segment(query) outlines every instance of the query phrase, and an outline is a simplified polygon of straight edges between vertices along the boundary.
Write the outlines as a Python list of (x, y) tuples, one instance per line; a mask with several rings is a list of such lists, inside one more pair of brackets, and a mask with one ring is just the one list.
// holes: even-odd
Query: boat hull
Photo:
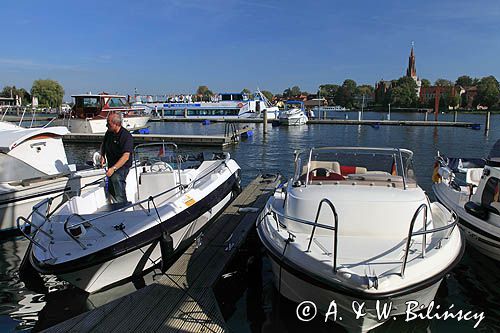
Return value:
[[(95, 134), (100, 133), (105, 133), (107, 129), (106, 125), (107, 119), (73, 119), (73, 118), (68, 121), (67, 125), (69, 130), (73, 133), (91, 133)], [(150, 118), (149, 116), (132, 116), (128, 117), (123, 117), (122, 126), (128, 130), (131, 131), (137, 130), (145, 127)]]
[(17, 231), (16, 219), (20, 216), (28, 216), (32, 211), (33, 206), (37, 203), (47, 198), (53, 197), (52, 206), (54, 207), (60, 204), (64, 198), (61, 194), (64, 190), (71, 196), (77, 194), (80, 188), (103, 177), (105, 172), (94, 170), (87, 173), (83, 173), (81, 177), (75, 177), (71, 178), (65, 177), (61, 177), (39, 183), (33, 183), (27, 186), (23, 186), (22, 190), (4, 192), (0, 193), (0, 234), (15, 232)]
[(468, 243), (481, 253), (495, 260), (500, 261), (500, 238), (498, 234), (498, 228), (493, 226), (482, 220), (470, 214), (464, 209), (463, 204), (468, 200), (468, 196), (452, 190), (449, 186), (444, 183), (438, 183), (433, 185), (433, 192), (435, 193), (437, 200), (449, 209), (455, 211), (459, 218), (459, 227), (463, 232)]
[[(126, 254), (105, 262), (80, 270), (58, 275), (62, 279), (83, 290), (89, 293), (93, 293), (131, 277), (140, 276), (146, 271), (161, 262), (162, 258), (160, 246), (158, 239), (140, 248)], [(182, 242), (193, 237), (222, 210), (232, 197), (232, 193), (229, 193), (226, 197), (210, 210), (206, 212), (202, 215), (171, 235), (175, 246), (175, 250), (181, 248)]]
[[(275, 286), (281, 295), (294, 302), (299, 304), (304, 301), (310, 301), (314, 303), (319, 313), (326, 314), (329, 310), (333, 312), (335, 308), (330, 306), (332, 301), (335, 301), (337, 313), (335, 322), (352, 332), (364, 332), (381, 325), (392, 317), (404, 314), (407, 308), (406, 302), (411, 301), (416, 301), (421, 305), (428, 306), (434, 298), (441, 283), (442, 279), (423, 289), (398, 296), (389, 298), (381, 298), (377, 300), (359, 297), (354, 297), (336, 292), (319, 286), (304, 280), (291, 273), (284, 267), (280, 267), (277, 261), (271, 258)], [(390, 315), (386, 318), (378, 318), (377, 307), (377, 302), (379, 302), (379, 313), (385, 307), (391, 307)], [(363, 312), (367, 314), (356, 320), (356, 313), (353, 308), (364, 303)], [(334, 320), (335, 318), (332, 313), (327, 319)]]

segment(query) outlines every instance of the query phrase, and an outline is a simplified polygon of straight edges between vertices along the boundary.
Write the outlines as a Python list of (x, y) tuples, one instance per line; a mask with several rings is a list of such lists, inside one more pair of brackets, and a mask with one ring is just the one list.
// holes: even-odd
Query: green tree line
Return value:
[(64, 93), (63, 87), (56, 81), (48, 79), (40, 79), (33, 82), (30, 92), (23, 88), (17, 88), (14, 86), (4, 86), (0, 93), (0, 96), (8, 98), (18, 96), (21, 98), (21, 102), (23, 106), (30, 104), (33, 96), (38, 98), (39, 107), (60, 107), (62, 104)]

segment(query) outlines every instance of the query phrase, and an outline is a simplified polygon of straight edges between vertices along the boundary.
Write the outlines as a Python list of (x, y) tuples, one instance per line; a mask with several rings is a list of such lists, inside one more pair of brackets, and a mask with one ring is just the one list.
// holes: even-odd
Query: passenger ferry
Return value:
[[(146, 107), (146, 111), (159, 118), (173, 119), (178, 118), (215, 119), (262, 118), (265, 111), (269, 120), (276, 119), (279, 112), (278, 107), (273, 106), (261, 92), (257, 90), (253, 99), (249, 99), (247, 95), (240, 93), (225, 93), (217, 94), (214, 100), (209, 102), (193, 102), (189, 101), (179, 102), (172, 102), (162, 101), (141, 103), (141, 102), (134, 103), (134, 105)], [(141, 96), (135, 96), (136, 100), (142, 100)]]

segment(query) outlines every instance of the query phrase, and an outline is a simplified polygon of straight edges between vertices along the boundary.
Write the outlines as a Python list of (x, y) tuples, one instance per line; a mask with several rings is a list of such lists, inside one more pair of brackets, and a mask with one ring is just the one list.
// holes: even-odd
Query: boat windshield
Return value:
[(112, 97), (114, 98), (110, 98), (107, 103), (108, 107), (112, 108), (116, 108), (118, 107), (122, 108), (126, 106), (127, 106), (127, 102), (126, 98), (122, 97)]
[(416, 187), (417, 184), (413, 167), (413, 152), (403, 149), (381, 148), (336, 147), (314, 148), (295, 154), (295, 170), (293, 180), (294, 185), (324, 184), (330, 182), (343, 182), (370, 185), (390, 186), (403, 188)]
[(285, 110), (288, 110), (296, 108), (302, 110), (304, 105), (305, 104), (301, 101), (286, 101), (285, 106)]

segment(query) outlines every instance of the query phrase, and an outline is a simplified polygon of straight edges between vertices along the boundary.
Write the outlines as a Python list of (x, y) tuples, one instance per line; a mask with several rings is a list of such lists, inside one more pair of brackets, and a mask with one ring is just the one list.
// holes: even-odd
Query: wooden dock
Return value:
[[(223, 135), (178, 135), (156, 134), (132, 134), (134, 138), (134, 143), (163, 142), (172, 142), (181, 146), (214, 146), (223, 147), (234, 144), (239, 142), (240, 136), (254, 129), (246, 126), (246, 128), (238, 129), (234, 131), (228, 132)], [(71, 133), (63, 136), (63, 141), (70, 143), (101, 143), (105, 134)]]
[[(476, 128), (479, 124), (470, 122), (438, 121), (429, 120), (427, 121), (403, 120), (379, 120), (335, 119), (312, 119), (307, 122), (307, 124), (341, 125), (361, 125), (378, 126), (376, 125), (385, 126), (408, 126), (453, 127)], [(231, 118), (217, 118), (208, 120), (215, 123), (219, 122), (224, 123), (263, 123), (263, 119), (255, 118), (241, 118), (237, 119)], [(157, 118), (155, 119), (151, 119), (152, 122), (202, 122), (204, 119), (184, 118), (163, 118), (161, 119)], [(273, 120), (269, 119), (267, 123), (271, 123)]]
[(278, 175), (258, 176), (242, 192), (205, 231), (199, 248), (195, 242), (172, 264), (158, 281), (133, 293), (113, 301), (96, 309), (82, 314), (49, 328), (44, 332), (186, 332), (224, 332), (228, 330), (219, 308), (212, 289), (226, 267), (246, 238), (267, 200), (281, 180)]

